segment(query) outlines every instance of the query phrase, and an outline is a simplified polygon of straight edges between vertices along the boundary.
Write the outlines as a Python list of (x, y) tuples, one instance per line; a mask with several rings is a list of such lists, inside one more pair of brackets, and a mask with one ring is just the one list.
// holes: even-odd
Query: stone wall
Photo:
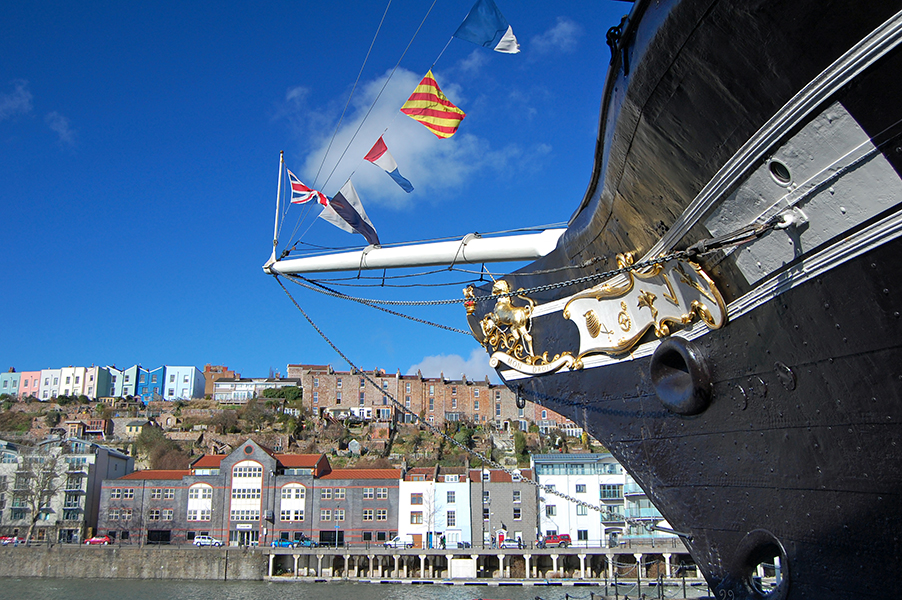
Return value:
[(244, 548), (206, 548), (154, 546), (136, 547), (96, 546), (68, 546), (62, 545), (27, 547), (21, 546), (0, 546), (0, 577), (96, 578), (226, 580), (262, 580), (267, 570), (267, 558), (260, 549)]

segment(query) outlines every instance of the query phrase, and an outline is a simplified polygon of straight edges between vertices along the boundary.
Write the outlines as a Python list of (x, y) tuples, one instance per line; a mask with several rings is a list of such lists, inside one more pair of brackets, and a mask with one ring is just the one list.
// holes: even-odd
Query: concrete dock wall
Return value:
[(261, 549), (245, 548), (183, 548), (160, 546), (130, 547), (104, 546), (84, 547), (60, 545), (31, 547), (9, 546), (0, 548), (0, 577), (97, 578), (221, 580), (262, 580), (267, 571), (267, 558)]

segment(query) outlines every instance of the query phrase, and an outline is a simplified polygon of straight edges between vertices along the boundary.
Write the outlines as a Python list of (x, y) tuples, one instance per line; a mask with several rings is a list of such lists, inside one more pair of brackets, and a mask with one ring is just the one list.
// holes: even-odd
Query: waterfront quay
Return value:
[(567, 580), (573, 582), (644, 582), (666, 580), (697, 579), (698, 575), (684, 546), (678, 540), (669, 540), (663, 543), (622, 545), (614, 547), (512, 548), (387, 548), (375, 545), (368, 547), (266, 548), (266, 580), (358, 580), (403, 582), (466, 581), (515, 581), (536, 584), (556, 580)]

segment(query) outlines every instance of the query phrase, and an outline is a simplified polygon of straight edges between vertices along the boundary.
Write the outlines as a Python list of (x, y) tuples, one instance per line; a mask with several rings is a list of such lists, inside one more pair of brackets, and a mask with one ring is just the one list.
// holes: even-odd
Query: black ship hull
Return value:
[[(684, 1), (667, 3), (638, 2), (625, 26), (612, 32), (612, 61), (602, 107), (596, 167), (587, 195), (555, 252), (506, 279), (511, 289), (532, 289), (529, 331), (540, 368), (531, 367), (522, 331), (505, 347), (489, 339), (486, 328), (501, 315), (493, 302), (478, 302), (469, 323), (494, 356), (520, 344), (518, 354), (497, 367), (504, 382), (524, 396), (570, 417), (601, 441), (637, 480), (674, 529), (688, 534), (685, 544), (719, 598), (830, 598), (877, 597), (902, 549), (902, 374), (902, 301), (898, 284), (902, 269), (902, 82), (900, 3)], [(727, 248), (695, 258), (722, 297), (726, 323), (652, 326), (631, 345), (604, 350), (594, 337), (615, 328), (589, 310), (583, 316), (568, 314), (567, 305), (582, 291), (569, 282), (614, 266), (617, 253), (653, 257), (689, 247), (695, 242), (778, 217), (784, 226), (745, 246)], [(759, 590), (754, 581), (756, 564), (779, 556), (783, 580), (773, 591)], [(579, 360), (549, 366), (553, 357), (569, 353)], [(641, 305), (657, 314), (654, 294)], [(624, 332), (635, 324), (633, 316), (619, 322)], [(688, 398), (689, 408), (673, 402), (674, 395)]]

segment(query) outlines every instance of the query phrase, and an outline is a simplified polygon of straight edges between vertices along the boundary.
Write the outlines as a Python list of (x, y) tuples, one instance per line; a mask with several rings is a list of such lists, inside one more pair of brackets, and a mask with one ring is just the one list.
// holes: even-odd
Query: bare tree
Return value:
[(42, 514), (50, 510), (51, 501), (62, 489), (64, 482), (60, 474), (61, 467), (64, 463), (57, 449), (39, 447), (21, 455), (16, 478), (14, 493), (21, 505), (28, 509), (29, 525), (25, 540), (29, 542), (33, 534), (35, 525), (41, 518)]

